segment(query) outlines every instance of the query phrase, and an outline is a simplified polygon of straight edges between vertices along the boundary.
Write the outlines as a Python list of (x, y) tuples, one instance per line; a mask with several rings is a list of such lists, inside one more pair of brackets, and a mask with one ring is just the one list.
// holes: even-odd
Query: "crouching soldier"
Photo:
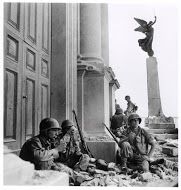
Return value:
[(81, 151), (79, 144), (79, 137), (78, 132), (74, 125), (72, 121), (68, 120), (64, 120), (62, 123), (61, 127), (62, 129), (62, 133), (59, 137), (60, 139), (59, 143), (61, 144), (62, 142), (66, 144), (64, 151), (60, 151), (58, 161), (77, 171), (86, 171), (88, 165), (90, 160), (90, 158), (87, 154), (83, 154)]
[(62, 143), (55, 147), (54, 143), (57, 137), (61, 132), (61, 129), (57, 120), (52, 118), (46, 118), (41, 121), (39, 126), (40, 134), (31, 138), (25, 142), (21, 149), (20, 154), (20, 158), (21, 158), (26, 161), (28, 161), (34, 164), (36, 170), (55, 170), (65, 172), (69, 174), (71, 176), (73, 176), (73, 172), (71, 169), (64, 165), (60, 163), (58, 165), (55, 160), (59, 157), (59, 153), (63, 152), (65, 149), (65, 143)]
[[(153, 138), (149, 133), (139, 126), (140, 122), (141, 124), (141, 119), (138, 114), (133, 113), (135, 114), (131, 114), (128, 118), (128, 124), (129, 126), (127, 130), (124, 134), (124, 138), (120, 138), (119, 147), (120, 147), (119, 154), (121, 161), (122, 168), (123, 170), (127, 170), (127, 166), (134, 166), (135, 169), (141, 170), (145, 172), (149, 172), (149, 163), (151, 160), (151, 158), (155, 148), (155, 143)], [(123, 133), (119, 135), (122, 137)], [(150, 145), (150, 150), (148, 146), (148, 145)]]

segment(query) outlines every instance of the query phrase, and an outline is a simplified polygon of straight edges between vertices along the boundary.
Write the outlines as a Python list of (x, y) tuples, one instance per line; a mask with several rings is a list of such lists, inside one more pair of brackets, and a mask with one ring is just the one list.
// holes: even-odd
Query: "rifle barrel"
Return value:
[(105, 124), (104, 122), (103, 124), (111, 135), (117, 144), (119, 144), (119, 142), (116, 137), (111, 131)]

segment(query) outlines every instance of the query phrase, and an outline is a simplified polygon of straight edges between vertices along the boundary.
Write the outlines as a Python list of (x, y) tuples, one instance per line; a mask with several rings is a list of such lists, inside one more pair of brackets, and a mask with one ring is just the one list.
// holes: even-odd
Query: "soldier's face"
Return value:
[(130, 121), (130, 125), (133, 129), (134, 128), (138, 127), (139, 123), (139, 119), (135, 118), (137, 119), (133, 119)]
[(59, 133), (59, 129), (52, 129), (48, 130), (47, 134), (48, 138), (52, 140), (56, 139)]

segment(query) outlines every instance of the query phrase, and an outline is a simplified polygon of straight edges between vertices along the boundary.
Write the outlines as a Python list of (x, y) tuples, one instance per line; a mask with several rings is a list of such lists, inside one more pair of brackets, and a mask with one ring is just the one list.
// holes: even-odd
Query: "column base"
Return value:
[(89, 148), (91, 152), (96, 159), (102, 159), (109, 163), (110, 162), (116, 162), (116, 156), (117, 146), (115, 142), (110, 140), (108, 141), (102, 141), (93, 140), (89, 141), (86, 141), (87, 145)]
[(156, 116), (150, 116), (146, 118), (145, 119), (145, 124), (174, 124), (174, 119), (171, 117), (167, 117), (163, 114), (164, 115)]

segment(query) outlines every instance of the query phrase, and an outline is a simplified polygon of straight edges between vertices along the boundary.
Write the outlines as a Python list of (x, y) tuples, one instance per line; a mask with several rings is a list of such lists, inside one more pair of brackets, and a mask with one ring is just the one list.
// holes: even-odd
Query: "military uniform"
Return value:
[(46, 118), (41, 121), (40, 126), (40, 134), (27, 140), (22, 147), (20, 153), (20, 158), (26, 161), (28, 161), (34, 164), (36, 170), (54, 170), (68, 173), (71, 176), (73, 176), (73, 171), (69, 168), (61, 163), (57, 163), (56, 160), (57, 155), (58, 157), (58, 150), (56, 156), (55, 151), (55, 147), (52, 139), (52, 141), (41, 131), (45, 131), (53, 129), (61, 129), (58, 123), (55, 119), (51, 118)]
[(147, 160), (148, 151), (149, 151), (148, 146), (154, 144), (154, 140), (152, 136), (147, 131), (142, 128), (138, 126), (136, 130), (135, 131), (133, 130), (129, 127), (124, 133), (124, 134), (127, 138), (127, 140), (121, 143), (120, 144), (119, 157), (120, 155), (121, 162), (125, 164), (126, 161), (128, 165), (128, 166), (137, 167), (135, 168), (140, 169), (144, 171), (148, 171), (149, 169), (149, 164)]
[(118, 131), (123, 132), (125, 129), (127, 125), (127, 118), (124, 114), (123, 116), (123, 110), (120, 108), (118, 108), (115, 113), (116, 114), (112, 116), (111, 121), (111, 126), (110, 128), (112, 132), (116, 135), (117, 131), (120, 130)]
[[(77, 171), (81, 170), (84, 171), (86, 170), (90, 160), (90, 158), (87, 154), (83, 154), (81, 151), (79, 144), (80, 144), (80, 137), (77, 130), (75, 128), (73, 122), (72, 122), (69, 120), (64, 120), (62, 123), (62, 125), (63, 137), (60, 137), (60, 143), (63, 142), (67, 143), (66, 144), (66, 147), (64, 152), (59, 153), (59, 155), (58, 162), (59, 160), (62, 164), (63, 163), (73, 169), (77, 170)], [(73, 134), (71, 134), (71, 130), (73, 129), (74, 130)]]

